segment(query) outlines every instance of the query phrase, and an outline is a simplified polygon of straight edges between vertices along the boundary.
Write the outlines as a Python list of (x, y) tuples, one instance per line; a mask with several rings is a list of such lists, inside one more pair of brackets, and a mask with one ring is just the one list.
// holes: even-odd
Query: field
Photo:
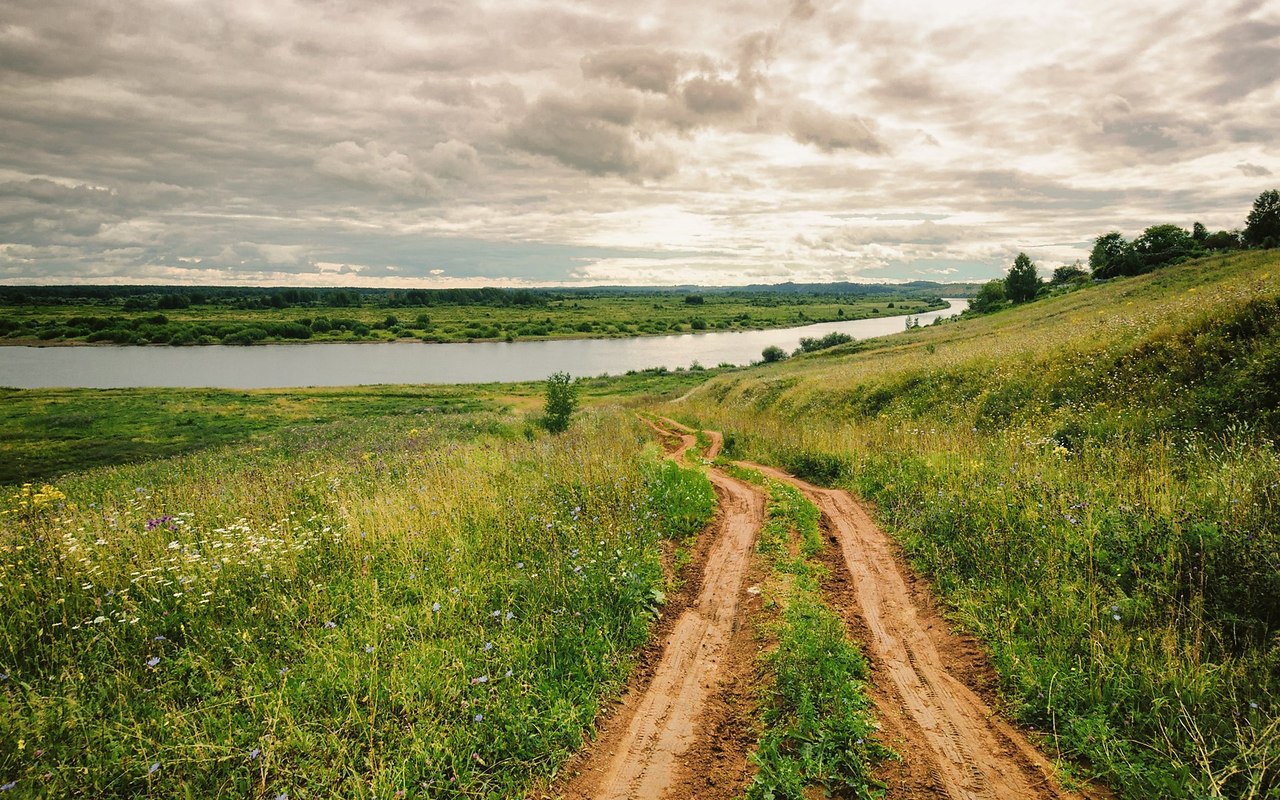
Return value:
[(562, 437), (526, 436), (514, 418), (486, 413), (424, 412), (311, 426), (245, 444), (134, 466), (92, 471), (49, 486), (6, 492), (0, 530), (5, 546), (0, 574), (1, 662), (0, 772), (27, 795), (57, 797), (369, 796), (502, 797), (550, 770), (581, 742), (601, 696), (618, 690), (666, 587), (662, 554), (703, 525), (711, 510), (709, 487), (699, 473), (662, 463), (632, 417), (613, 413), (590, 414)]
[(10, 289), (7, 302), (0, 303), (0, 344), (116, 343), (178, 345), (417, 340), (440, 342), (619, 337), (701, 331), (753, 330), (916, 313), (946, 307), (937, 294), (943, 287), (933, 284), (929, 289), (875, 290), (859, 287), (823, 292), (588, 292), (506, 292), (479, 289), (476, 298), (445, 296), (343, 295), (341, 305), (333, 305), (334, 297), (301, 292), (202, 297), (193, 304), (187, 294), (161, 294), (49, 297)]
[[(862, 646), (850, 573), (836, 524), (817, 489), (729, 463), (744, 458), (858, 495), (943, 602), (952, 623), (980, 640), (996, 708), (1028, 729), (1068, 784), (1099, 778), (1118, 798), (1280, 797), (1280, 255), (1247, 251), (1084, 287), (1024, 305), (747, 368), (646, 372), (577, 382), (583, 404), (566, 434), (552, 435), (539, 424), (542, 384), (258, 391), (2, 390), (0, 512), (0, 785), (32, 797), (559, 797), (566, 760), (589, 751), (601, 710), (662, 666), (644, 660), (693, 603), (669, 605), (712, 581), (715, 482), (727, 518), (726, 479), (758, 498), (755, 538), (738, 539), (757, 601), (728, 627), (759, 638), (733, 646), (756, 661), (734, 697), (755, 696), (733, 738), (699, 742), (704, 751), (750, 739), (738, 755), (748, 777), (706, 797), (876, 796), (887, 775), (908, 776), (921, 751), (885, 738), (887, 686), (883, 650)], [(727, 458), (666, 461), (646, 420), (651, 412), (724, 436)], [(697, 438), (706, 454), (719, 439), (706, 431)]]
[(983, 318), (947, 324), (718, 378), (665, 412), (727, 433), (730, 455), (774, 463), (821, 482), (848, 487), (876, 505), (879, 516), (953, 609), (954, 618), (988, 645), (1012, 714), (1042, 733), (1044, 746), (1085, 772), (1100, 775), (1123, 797), (1273, 797), (1280, 788), (1280, 603), (1280, 458), (1275, 447), (1280, 428), (1280, 259), (1272, 252), (1199, 260), (1136, 278), (1118, 280)]
[[(206, 389), (55, 389), (23, 390), (0, 387), (0, 485), (51, 479), (72, 470), (141, 462), (254, 439), (282, 429), (340, 421), (355, 416), (374, 418), (420, 413), (521, 412), (540, 407), (542, 384), (511, 384), (470, 386), (379, 386), (333, 389), (224, 390)], [(580, 395), (586, 403), (644, 402), (645, 397), (686, 391), (725, 369), (667, 371), (659, 367), (612, 378), (594, 378), (578, 381)]]

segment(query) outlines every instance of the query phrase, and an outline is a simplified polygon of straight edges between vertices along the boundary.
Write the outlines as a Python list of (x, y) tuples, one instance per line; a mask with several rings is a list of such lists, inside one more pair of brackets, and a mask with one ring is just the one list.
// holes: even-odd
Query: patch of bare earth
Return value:
[(1105, 797), (1104, 790), (1083, 795), (1065, 790), (1056, 779), (1052, 765), (1019, 730), (998, 715), (983, 697), (993, 698), (994, 674), (974, 639), (953, 634), (926, 586), (908, 567), (896, 545), (874, 523), (863, 508), (846, 492), (817, 487), (773, 468), (746, 463), (769, 477), (796, 485), (819, 507), (832, 547), (826, 556), (832, 576), (824, 588), (832, 605), (841, 614), (873, 665), (869, 691), (875, 703), (884, 741), (902, 755), (902, 761), (883, 764), (878, 776), (887, 783), (890, 800), (923, 798), (992, 799)]

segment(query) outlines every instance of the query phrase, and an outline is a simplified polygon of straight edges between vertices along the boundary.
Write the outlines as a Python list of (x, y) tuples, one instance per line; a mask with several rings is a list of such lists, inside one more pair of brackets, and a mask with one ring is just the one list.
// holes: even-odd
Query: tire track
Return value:
[[(600, 800), (702, 796), (676, 783), (676, 776), (691, 771), (682, 758), (714, 725), (706, 718), (708, 706), (726, 673), (731, 642), (738, 628), (746, 575), (751, 565), (755, 541), (763, 520), (763, 497), (758, 491), (715, 470), (707, 470), (720, 502), (717, 518), (705, 535), (712, 538), (697, 598), (678, 617), (663, 641), (660, 657), (646, 686), (629, 697), (607, 722), (600, 738), (581, 758), (577, 775), (562, 789), (565, 798)], [(688, 432), (679, 434), (680, 444), (669, 454), (678, 460), (697, 440)], [(670, 438), (671, 432), (651, 423), (655, 430)]]
[(868, 632), (863, 643), (875, 667), (879, 713), (888, 728), (902, 739), (891, 742), (913, 769), (927, 763), (919, 794), (933, 795), (934, 790), (956, 800), (1001, 800), (1005, 798), (1081, 798), (1057, 784), (1052, 765), (1018, 730), (998, 716), (972, 689), (952, 674), (933, 637), (950, 636), (941, 620), (916, 606), (888, 537), (877, 527), (864, 510), (847, 492), (821, 488), (764, 465), (743, 463), (776, 480), (785, 481), (799, 488), (816, 504), (839, 545), (844, 564), (851, 578), (856, 607), (845, 611), (857, 615), (856, 626)]

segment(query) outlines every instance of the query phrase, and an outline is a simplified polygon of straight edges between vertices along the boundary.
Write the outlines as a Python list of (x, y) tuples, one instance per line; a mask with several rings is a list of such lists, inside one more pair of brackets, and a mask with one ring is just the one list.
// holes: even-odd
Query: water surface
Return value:
[[(0, 347), (0, 385), (22, 388), (69, 387), (99, 388), (162, 387), (247, 389), (382, 384), (442, 384), (540, 380), (560, 370), (580, 378), (656, 367), (687, 368), (696, 362), (708, 367), (726, 363), (743, 365), (760, 359), (761, 351), (772, 344), (792, 352), (802, 337), (819, 337), (836, 330), (863, 339), (904, 331), (906, 315), (759, 331), (721, 332), (613, 339), (572, 339), (483, 343), (333, 343), (239, 346), (100, 346)], [(915, 315), (924, 326), (937, 317), (955, 315), (969, 306), (966, 300), (948, 299), (951, 308)]]

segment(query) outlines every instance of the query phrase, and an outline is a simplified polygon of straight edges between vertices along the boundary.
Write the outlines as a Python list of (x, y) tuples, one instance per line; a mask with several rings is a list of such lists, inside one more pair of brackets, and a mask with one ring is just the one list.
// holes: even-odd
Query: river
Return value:
[[(449, 384), (540, 380), (560, 370), (582, 378), (656, 367), (686, 368), (696, 363), (709, 367), (724, 363), (742, 365), (760, 359), (762, 349), (773, 344), (791, 352), (803, 337), (820, 337), (835, 330), (862, 339), (905, 331), (905, 315), (758, 331), (720, 332), (612, 339), (571, 339), (483, 343), (333, 343), (239, 346), (114, 346), (0, 347), (0, 386), (23, 388), (73, 387), (94, 388), (165, 387), (245, 389), (383, 384)], [(969, 306), (964, 299), (948, 299), (951, 308), (916, 315), (923, 326), (938, 317), (956, 315)]]

